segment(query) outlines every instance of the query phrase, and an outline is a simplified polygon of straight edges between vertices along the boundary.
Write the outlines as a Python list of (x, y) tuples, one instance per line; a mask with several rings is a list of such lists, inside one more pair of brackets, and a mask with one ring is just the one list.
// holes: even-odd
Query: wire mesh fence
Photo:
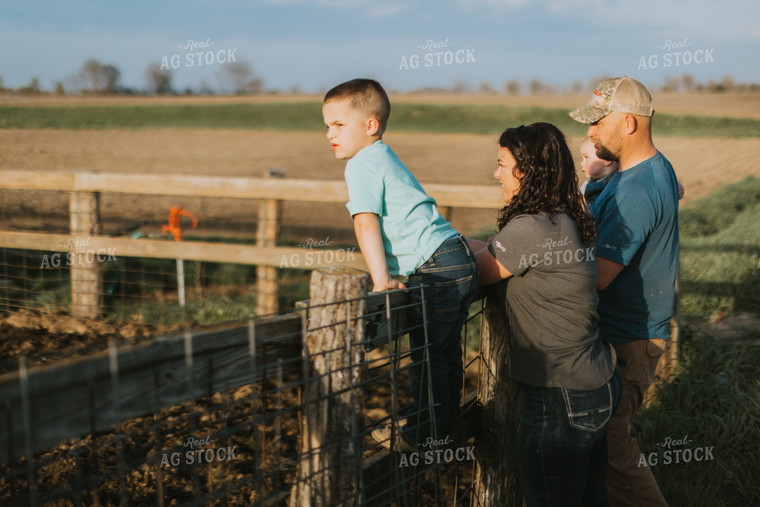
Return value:
[[(356, 261), (358, 252), (345, 212), (335, 203), (309, 203), (312, 211), (323, 219), (321, 223), (300, 223), (301, 203), (283, 206), (278, 201), (198, 196), (175, 196), (117, 192), (97, 193), (50, 190), (0, 189), (0, 240), (14, 248), (0, 248), (0, 311), (36, 310), (63, 311), (76, 316), (162, 329), (185, 325), (209, 325), (254, 314), (267, 314), (292, 308), (294, 302), (308, 297), (308, 272), (316, 266)], [(258, 247), (284, 248), (273, 253), (265, 260), (250, 255)]]
[(0, 400), (5, 414), (0, 424), (0, 502), (5, 505), (441, 505), (468, 504), (472, 498), (475, 457), (473, 404), (478, 384), (478, 342), (482, 312), (475, 312), (463, 332), (465, 370), (462, 414), (457, 421), (456, 445), (425, 448), (409, 453), (390, 452), (372, 438), (372, 429), (402, 418), (412, 398), (405, 377), (411, 362), (407, 339), (409, 306), (403, 292), (368, 295), (336, 290), (332, 302), (312, 301), (295, 313), (264, 319), (247, 319), (220, 327), (155, 338), (132, 345), (111, 344), (104, 350), (88, 355), (31, 367), (20, 357), (18, 369), (0, 375)]

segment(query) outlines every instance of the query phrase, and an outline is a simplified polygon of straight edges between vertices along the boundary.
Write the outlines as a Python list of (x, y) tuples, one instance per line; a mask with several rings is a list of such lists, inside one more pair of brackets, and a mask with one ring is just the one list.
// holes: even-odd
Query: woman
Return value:
[(506, 130), (499, 140), (498, 167), (493, 175), (502, 183), (502, 196), (506, 204), (498, 213), (499, 231), (490, 243), (472, 242), (477, 255), (480, 285), (492, 284), (506, 279), (504, 298), (508, 320), (510, 377), (521, 385), (524, 402), (518, 434), (518, 459), (521, 481), (527, 506), (559, 505), (568, 506), (608, 505), (605, 489), (607, 455), (606, 426), (620, 398), (620, 378), (615, 366), (614, 350), (601, 340), (597, 326), (596, 266), (593, 243), (596, 232), (594, 222), (583, 205), (571, 153), (561, 132), (550, 123), (536, 123)]

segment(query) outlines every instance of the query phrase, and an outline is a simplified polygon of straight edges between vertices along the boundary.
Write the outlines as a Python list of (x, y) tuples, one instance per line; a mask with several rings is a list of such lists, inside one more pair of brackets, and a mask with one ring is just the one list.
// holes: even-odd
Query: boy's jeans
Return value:
[(608, 505), (605, 481), (607, 462), (607, 448), (606, 431), (610, 420), (619, 402), (621, 394), (621, 377), (617, 368), (612, 377), (606, 384), (595, 390), (580, 390), (523, 386), (523, 408), (518, 433), (518, 462), (521, 482), (527, 507), (542, 506), (582, 507)]
[[(432, 256), (408, 278), (407, 287), (416, 289), (410, 292), (410, 303), (414, 305), (409, 314), (409, 324), (414, 328), (410, 333), (410, 346), (413, 365), (409, 371), (410, 387), (414, 402), (407, 415), (407, 424), (402, 430), (402, 437), (411, 444), (423, 443), (429, 437), (444, 439), (451, 433), (453, 419), (457, 415), (462, 386), (463, 367), (460, 332), (468, 316), (471, 300), (477, 288), (478, 273), (475, 257), (462, 235), (444, 241)], [(427, 348), (421, 301), (424, 293), (425, 315), (427, 319)], [(430, 405), (433, 405), (435, 428), (431, 426)], [(432, 386), (433, 404), (429, 404), (429, 378)], [(424, 367), (425, 354), (429, 355), (430, 370)]]

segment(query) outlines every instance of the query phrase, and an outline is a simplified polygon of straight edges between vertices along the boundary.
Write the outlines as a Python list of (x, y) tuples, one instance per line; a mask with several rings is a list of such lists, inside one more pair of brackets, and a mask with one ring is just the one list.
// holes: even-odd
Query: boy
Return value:
[(614, 173), (618, 172), (618, 166), (617, 162), (600, 159), (596, 154), (594, 145), (590, 138), (586, 138), (582, 143), (580, 147), (581, 159), (581, 168), (583, 172), (588, 179), (584, 181), (580, 188), (581, 194), (583, 195), (587, 205), (590, 208), (604, 189)]
[[(397, 432), (392, 432), (392, 425), (373, 431), (373, 437), (386, 447), (399, 451), (412, 451), (429, 437), (440, 439), (449, 434), (459, 405), (463, 369), (460, 334), (478, 278), (475, 258), (465, 240), (438, 212), (435, 201), (426, 194), (416, 179), (382, 140), (390, 112), (390, 104), (386, 93), (378, 82), (367, 79), (355, 79), (338, 85), (326, 93), (323, 103), (323, 114), (328, 139), (337, 159), (347, 160), (345, 175), (349, 196), (347, 207), (352, 217), (359, 246), (370, 272), (374, 291), (409, 288), (409, 300), (413, 305), (409, 317), (413, 329), (410, 333), (410, 346), (413, 365), (409, 373), (413, 404), (407, 415), (407, 424)], [(425, 351), (429, 356), (430, 373), (422, 369)], [(423, 324), (422, 295), (427, 323), (427, 338)], [(428, 398), (428, 389), (432, 390), (432, 404)], [(428, 406), (434, 406), (432, 418)]]

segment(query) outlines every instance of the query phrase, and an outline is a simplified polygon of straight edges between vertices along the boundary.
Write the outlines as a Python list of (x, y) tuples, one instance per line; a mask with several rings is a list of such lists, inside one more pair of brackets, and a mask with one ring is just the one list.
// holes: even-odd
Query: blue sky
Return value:
[[(367, 76), (380, 80), (388, 90), (406, 91), (425, 86), (451, 87), (455, 83), (467, 83), (474, 89), (483, 81), (500, 90), (509, 79), (525, 83), (534, 78), (561, 87), (580, 81), (585, 88), (596, 76), (628, 74), (650, 85), (661, 85), (666, 78), (688, 73), (701, 82), (731, 74), (735, 81), (760, 83), (760, 2), (752, 0), (713, 1), (649, 0), (443, 0), (435, 2), (388, 0), (382, 2), (363, 0), (135, 0), (119, 3), (102, 0), (4, 0), (0, 6), (0, 75), (5, 86), (16, 88), (37, 77), (45, 90), (77, 72), (89, 57), (120, 69), (122, 85), (143, 90), (148, 85), (144, 75), (148, 65), (176, 55), (180, 65), (173, 71), (174, 88), (217, 86), (230, 52), (237, 61), (246, 61), (268, 89), (319, 91), (352, 77)], [(201, 65), (187, 66), (188, 40), (214, 43), (202, 51)], [(205, 64), (206, 50), (214, 51), (214, 63)], [(428, 40), (445, 47), (424, 49)], [(416, 54), (417, 68), (411, 67)]]

